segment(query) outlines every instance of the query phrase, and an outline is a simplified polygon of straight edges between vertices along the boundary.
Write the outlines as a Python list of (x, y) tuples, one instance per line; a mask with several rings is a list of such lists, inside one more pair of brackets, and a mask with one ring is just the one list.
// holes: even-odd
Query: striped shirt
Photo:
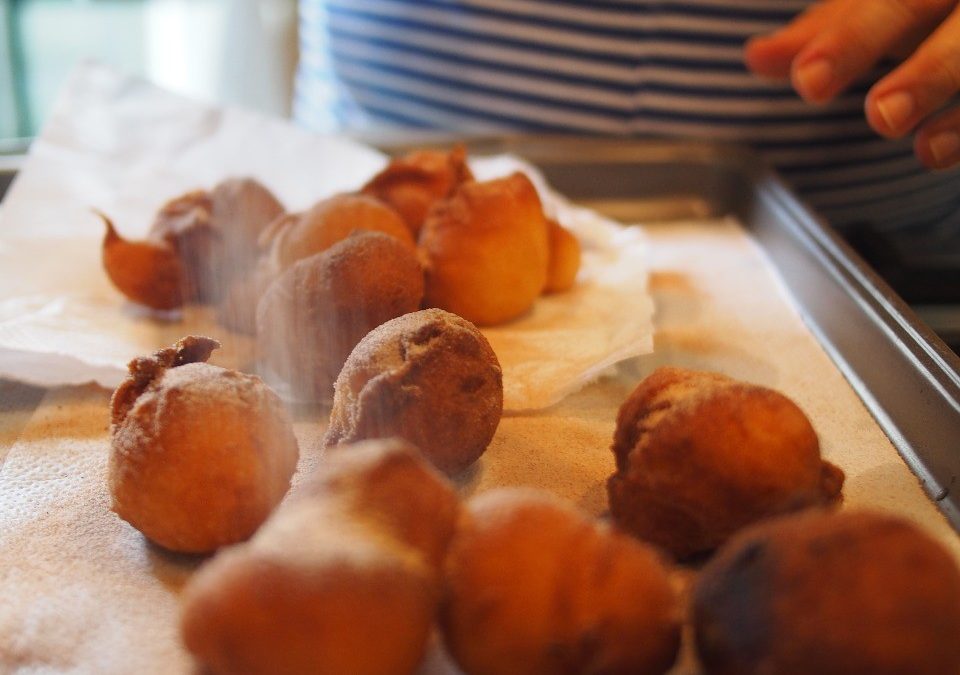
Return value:
[(746, 38), (781, 27), (811, 3), (806, 0), (300, 0), (300, 54), (294, 114), (299, 122), (317, 131), (422, 128), (478, 133), (557, 132), (698, 139), (743, 143), (756, 148), (808, 202), (840, 229), (862, 222), (884, 231), (955, 228), (960, 221), (960, 171), (929, 172), (913, 156), (911, 138), (895, 141), (880, 138), (864, 120), (863, 99), (879, 70), (826, 106), (809, 106), (785, 83), (763, 80), (745, 70), (742, 50)]

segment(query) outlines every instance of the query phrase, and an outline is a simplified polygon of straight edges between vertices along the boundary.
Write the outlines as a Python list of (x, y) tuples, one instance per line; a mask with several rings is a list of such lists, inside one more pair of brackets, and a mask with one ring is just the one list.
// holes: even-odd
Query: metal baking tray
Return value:
[[(514, 138), (471, 138), (464, 141), (471, 155), (513, 153), (535, 164), (555, 188), (567, 198), (624, 222), (661, 222), (676, 219), (733, 216), (745, 225), (772, 261), (797, 304), (803, 319), (920, 481), (924, 490), (960, 533), (960, 360), (818, 215), (814, 214), (756, 154), (741, 146), (689, 142), (518, 136)], [(392, 154), (431, 145), (448, 146), (456, 139), (428, 136), (402, 139), (364, 138)]]
[[(448, 146), (453, 142), (464, 142), (471, 154), (515, 153), (538, 166), (550, 183), (568, 198), (618, 220), (629, 222), (734, 216), (749, 229), (777, 269), (798, 306), (804, 320), (911, 469), (957, 531), (960, 526), (960, 359), (933, 333), (885, 283), (752, 152), (740, 146), (605, 138), (539, 137), (454, 138), (434, 135), (406, 136), (402, 138), (379, 136), (360, 139), (393, 153), (431, 146)], [(16, 169), (0, 165), (0, 198)]]

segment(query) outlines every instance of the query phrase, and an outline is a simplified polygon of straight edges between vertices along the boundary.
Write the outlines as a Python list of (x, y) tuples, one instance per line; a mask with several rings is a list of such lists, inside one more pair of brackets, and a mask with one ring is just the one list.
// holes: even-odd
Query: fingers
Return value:
[(835, 21), (806, 44), (793, 61), (791, 71), (791, 80), (794, 87), (804, 99), (813, 102), (825, 102), (846, 88), (854, 81), (868, 72), (882, 57), (896, 49), (902, 41), (914, 39), (919, 27), (929, 30), (947, 15), (955, 2), (944, 0), (847, 0), (836, 8)]
[(805, 99), (812, 102), (826, 102), (867, 72), (885, 55), (905, 55), (945, 18), (956, 4), (956, 0), (827, 0), (813, 6), (782, 30), (750, 40), (745, 47), (745, 58), (748, 68), (762, 76), (781, 78), (789, 76), (795, 89)]
[(932, 168), (946, 168), (960, 163), (960, 106), (938, 113), (960, 90), (960, 2), (956, 0), (827, 0), (817, 4), (780, 31), (749, 40), (744, 51), (748, 68), (762, 76), (781, 78), (790, 77), (792, 85), (805, 100), (812, 102), (828, 101), (868, 72), (886, 55), (907, 59), (871, 89), (865, 104), (866, 119), (879, 134), (889, 137), (902, 137), (920, 126), (915, 139), (915, 151), (923, 163)]
[(934, 169), (945, 169), (960, 164), (960, 108), (952, 108), (936, 117), (922, 127), (916, 135), (914, 142), (914, 150), (916, 155), (925, 166)]
[(909, 132), (920, 122), (943, 107), (960, 89), (960, 8), (957, 8), (908, 59), (874, 86), (867, 96), (865, 107), (868, 122), (880, 134), (890, 137), (899, 137)]
[(754, 37), (746, 43), (744, 55), (747, 67), (757, 75), (779, 79), (787, 79), (790, 74), (791, 64), (797, 53), (830, 23), (842, 1), (832, 0), (813, 5), (783, 28), (771, 34)]

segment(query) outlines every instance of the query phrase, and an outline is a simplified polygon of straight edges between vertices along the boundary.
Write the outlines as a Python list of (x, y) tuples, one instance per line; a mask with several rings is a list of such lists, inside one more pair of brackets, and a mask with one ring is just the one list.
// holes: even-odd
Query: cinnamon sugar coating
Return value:
[(482, 334), (465, 319), (441, 310), (430, 309), (411, 313), (384, 323), (363, 338), (350, 355), (336, 381), (333, 407), (324, 443), (328, 446), (372, 438), (400, 437), (412, 443), (436, 466), (448, 474), (460, 473), (478, 459), (489, 444), (499, 423), (503, 406), (502, 372), (495, 354)]
[(423, 295), (423, 271), (413, 252), (395, 238), (379, 232), (357, 232), (322, 252), (298, 262), (279, 277), (264, 294), (258, 306), (257, 319), (258, 348), (264, 365), (288, 384), (296, 396), (309, 400), (329, 401), (333, 394), (333, 384), (354, 347), (372, 329), (393, 318), (418, 309)]
[(186, 647), (210, 673), (334, 675), (413, 675), (420, 665), (430, 636), (440, 594), (440, 564), (452, 534), (460, 506), (454, 490), (411, 446), (396, 440), (370, 442), (332, 452), (250, 542), (222, 551), (193, 577), (184, 592), (181, 632)]
[(299, 456), (290, 418), (278, 397), (257, 377), (203, 363), (218, 343), (207, 338), (187, 337), (171, 348), (131, 361), (129, 378), (116, 389), (112, 400), (111, 449), (108, 466), (108, 478), (113, 510), (155, 543), (175, 551), (201, 553), (248, 538), (286, 493)]

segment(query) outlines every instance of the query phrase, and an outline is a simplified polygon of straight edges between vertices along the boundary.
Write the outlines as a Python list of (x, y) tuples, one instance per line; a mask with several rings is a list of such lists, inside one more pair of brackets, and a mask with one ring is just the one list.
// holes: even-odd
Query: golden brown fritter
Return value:
[(426, 282), (425, 305), (453, 312), (480, 326), (496, 325), (518, 317), (529, 310), (546, 285), (550, 253), (548, 227), (537, 192), (528, 178), (519, 172), (506, 178), (462, 184), (450, 198), (437, 203), (426, 217), (419, 243), (425, 260)]
[(268, 226), (284, 214), (284, 207), (268, 189), (256, 180), (248, 177), (235, 177), (220, 182), (210, 192), (210, 216), (214, 225), (219, 231), (224, 244), (223, 256), (230, 269), (224, 270), (227, 275), (245, 270), (257, 257), (259, 238)]
[(211, 673), (335, 675), (405, 675), (414, 672), (422, 659), (439, 598), (439, 565), (452, 533), (460, 505), (452, 488), (421, 459), (413, 447), (394, 440), (365, 443), (333, 453), (248, 543), (223, 551), (196, 574), (184, 592), (181, 632), (186, 646)]
[(257, 241), (261, 231), (283, 213), (283, 207), (267, 188), (251, 178), (231, 178), (221, 182), (210, 191), (196, 190), (177, 197), (164, 204), (155, 216), (146, 239), (139, 241), (126, 240), (118, 236), (108, 218), (102, 216), (108, 228), (103, 244), (103, 262), (108, 275), (120, 291), (131, 300), (155, 309), (172, 309), (188, 302), (215, 303), (225, 296), (235, 280), (253, 265), (258, 255)]
[(264, 294), (258, 306), (257, 319), (258, 350), (263, 364), (288, 384), (296, 395), (307, 400), (329, 401), (333, 393), (333, 384), (353, 348), (369, 331), (390, 319), (418, 309), (423, 295), (423, 271), (412, 250), (393, 237), (377, 232), (358, 232), (323, 252), (300, 261), (281, 275)]
[(580, 267), (581, 259), (581, 251), (578, 239), (568, 230), (552, 219), (548, 219), (550, 250), (550, 258), (548, 270), (547, 282), (544, 289), (544, 293), (554, 293), (569, 290), (573, 285)]
[(106, 230), (102, 245), (102, 263), (109, 278), (116, 288), (129, 300), (157, 310), (172, 310), (182, 306), (185, 281), (185, 273), (180, 257), (174, 248), (164, 242), (128, 240), (118, 235), (111, 220), (103, 214), (98, 214), (105, 224)]
[(264, 290), (270, 286), (257, 273), (255, 267), (246, 278), (235, 280), (218, 303), (216, 317), (218, 324), (234, 332), (252, 336), (256, 334), (256, 314), (257, 306)]
[(680, 605), (659, 554), (628, 536), (586, 518), (571, 506), (546, 493), (529, 489), (507, 488), (486, 492), (470, 500), (448, 553), (440, 622), (445, 643), (456, 661), (467, 675), (541, 675), (603, 673), (608, 674), (659, 675), (667, 671), (676, 660), (680, 639)]
[(162, 207), (155, 219), (149, 235), (151, 239), (165, 241), (178, 252), (187, 272), (187, 297), (198, 302), (216, 302), (225, 296), (235, 280), (253, 265), (259, 255), (258, 240), (261, 233), (284, 213), (284, 207), (267, 188), (253, 178), (237, 177), (221, 181), (211, 191), (200, 190), (188, 193), (170, 201)]
[(613, 446), (617, 470), (607, 482), (612, 517), (620, 527), (683, 558), (713, 550), (737, 530), (762, 518), (813, 506), (838, 502), (844, 474), (839, 469), (821, 459), (817, 436), (806, 416), (793, 402), (778, 392), (716, 374), (661, 367), (640, 383), (620, 408)]
[(693, 592), (693, 615), (697, 648), (707, 675), (951, 675), (960, 671), (960, 573), (952, 556), (938, 543), (906, 520), (875, 512), (843, 512), (831, 514), (816, 510), (766, 521), (735, 536), (703, 570)]
[(324, 443), (328, 446), (372, 438), (400, 437), (410, 441), (436, 466), (449, 475), (459, 473), (475, 462), (488, 446), (498, 426), (503, 406), (502, 372), (495, 354), (482, 334), (468, 321), (442, 310), (430, 309), (407, 314), (387, 322), (372, 331), (362, 339), (350, 355), (336, 381), (333, 407)]
[(109, 483), (113, 510), (155, 543), (172, 550), (196, 554), (249, 538), (287, 491), (297, 462), (298, 448), (291, 422), (278, 397), (257, 377), (203, 363), (218, 343), (207, 338), (186, 337), (171, 348), (131, 361), (129, 378), (116, 389), (111, 404), (111, 451), (109, 461)]
[(461, 183), (474, 179), (466, 163), (466, 149), (462, 146), (457, 146), (448, 152), (437, 150), (418, 150), (394, 159), (387, 166), (364, 185), (360, 192), (376, 197), (393, 207), (403, 218), (416, 240), (427, 213), (434, 203), (449, 196)]
[(262, 236), (260, 244), (267, 252), (270, 269), (273, 274), (280, 274), (298, 261), (323, 251), (357, 231), (380, 232), (394, 237), (412, 250), (416, 249), (414, 240), (399, 214), (386, 204), (368, 195), (344, 193), (322, 200), (305, 212), (287, 215), (274, 222)]
[(185, 300), (191, 302), (210, 302), (216, 298), (219, 284), (217, 277), (218, 262), (217, 253), (221, 245), (221, 233), (212, 221), (212, 206), (209, 192), (205, 190), (195, 190), (170, 200), (163, 205), (156, 215), (148, 233), (148, 240), (168, 244), (177, 254), (184, 269), (183, 292)]

